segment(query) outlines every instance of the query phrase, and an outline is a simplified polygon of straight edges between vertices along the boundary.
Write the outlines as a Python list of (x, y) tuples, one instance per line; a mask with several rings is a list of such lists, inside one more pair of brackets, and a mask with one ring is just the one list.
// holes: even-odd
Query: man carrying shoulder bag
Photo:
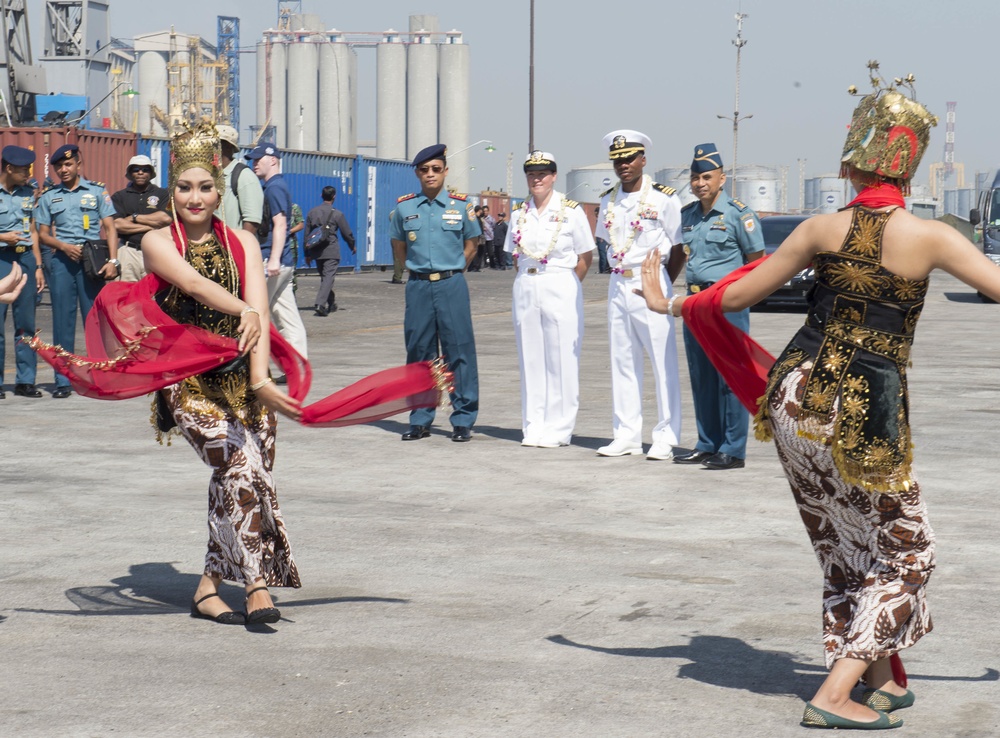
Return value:
[(333, 288), (335, 278), (341, 259), (338, 231), (352, 252), (356, 254), (356, 244), (355, 239), (343, 213), (332, 206), (337, 192), (334, 186), (325, 186), (320, 194), (324, 202), (308, 211), (305, 230), (306, 235), (305, 254), (307, 261), (315, 261), (321, 278), (320, 286), (314, 303), (315, 315), (323, 317), (338, 309)]

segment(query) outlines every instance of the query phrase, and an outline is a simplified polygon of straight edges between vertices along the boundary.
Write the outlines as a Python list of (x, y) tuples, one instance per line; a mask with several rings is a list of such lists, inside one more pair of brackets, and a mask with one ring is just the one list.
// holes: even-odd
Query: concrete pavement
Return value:
[[(559, 449), (521, 449), (517, 358), (509, 310), (512, 272), (470, 274), (482, 390), (480, 417), (471, 444), (450, 443), (446, 410), (429, 440), (401, 443), (406, 416), (348, 429), (308, 429), (280, 422), (275, 479), (304, 588), (272, 591), (286, 619), (258, 633), (193, 619), (186, 614), (204, 558), (207, 470), (181, 438), (163, 449), (153, 440), (148, 399), (115, 402), (14, 398), (12, 350), (7, 355), (7, 399), (0, 402), (2, 525), (0, 544), (0, 636), (4, 681), (0, 734), (12, 736), (345, 736), (430, 737), (798, 736), (802, 705), (824, 676), (820, 639), (821, 575), (771, 446), (750, 441), (746, 470), (713, 472), (635, 457), (604, 459), (593, 452), (610, 438), (611, 418), (605, 308), (606, 276), (592, 273), (585, 282), (586, 331), (581, 376), (582, 405), (574, 445)], [(945, 275), (935, 275), (916, 342), (910, 380), (917, 466), (938, 538), (938, 568), (928, 589), (936, 630), (904, 656), (918, 703), (902, 713), (909, 736), (992, 736), (1000, 734), (1000, 636), (995, 429), (1000, 417), (1000, 347), (994, 339), (1000, 306), (979, 304), (972, 291)], [(386, 272), (337, 276), (338, 312), (322, 319), (311, 314), (316, 277), (299, 278), (317, 398), (378, 369), (403, 363), (402, 292)], [(802, 321), (801, 312), (754, 312), (751, 333), (776, 354)], [(683, 354), (684, 440), (693, 444), (694, 425)], [(241, 589), (230, 585), (223, 592), (234, 608), (242, 606)], [(50, 336), (50, 314), (44, 305), (37, 324)], [(647, 429), (656, 412), (650, 386), (646, 402)], [(43, 387), (53, 378), (47, 366), (38, 373)]]

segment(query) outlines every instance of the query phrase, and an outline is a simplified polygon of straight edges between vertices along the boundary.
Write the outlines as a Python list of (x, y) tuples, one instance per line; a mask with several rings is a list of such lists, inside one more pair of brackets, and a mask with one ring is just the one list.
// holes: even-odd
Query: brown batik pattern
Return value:
[[(769, 399), (769, 420), (780, 459), (824, 575), (823, 624), (826, 665), (830, 669), (838, 658), (855, 658), (870, 661), (885, 658), (915, 643), (933, 628), (924, 590), (935, 565), (934, 537), (916, 479), (911, 479), (907, 490), (886, 495), (846, 483), (838, 473), (829, 444), (800, 434), (797, 420), (812, 361), (808, 361), (790, 371)], [(840, 408), (838, 401), (830, 422), (832, 427)]]
[(165, 388), (166, 401), (181, 432), (200, 456), (214, 470), (210, 481), (208, 518), (209, 540), (205, 563), (205, 574), (248, 585), (262, 578), (268, 586), (300, 587), (301, 583), (291, 552), (272, 477), (276, 420), (274, 415), (257, 403), (247, 409), (245, 420), (241, 421), (230, 409), (189, 393), (184, 382)]

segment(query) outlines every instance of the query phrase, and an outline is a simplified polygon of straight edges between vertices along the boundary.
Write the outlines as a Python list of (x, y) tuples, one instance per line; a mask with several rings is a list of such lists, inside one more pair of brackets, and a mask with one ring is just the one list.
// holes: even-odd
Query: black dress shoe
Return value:
[(23, 383), (15, 384), (14, 394), (18, 396), (37, 398), (42, 396), (42, 392), (37, 389), (34, 384)]
[(273, 382), (278, 385), (287, 385), (287, 377), (284, 373), (277, 375), (273, 376)]
[(674, 452), (673, 458), (673, 462), (679, 464), (696, 464), (701, 463), (705, 460), (713, 456), (712, 452), (694, 449), (683, 453)]
[(71, 396), (72, 392), (71, 388), (67, 386), (58, 386), (52, 394), (52, 397), (56, 399), (62, 399), (67, 398)]
[(2, 400), (6, 398), (6, 394), (4, 390), (0, 386), (0, 400)]
[(333, 313), (333, 312), (337, 312), (339, 308), (337, 304), (335, 303), (334, 303), (328, 306), (328, 312)]
[(246, 618), (244, 613), (229, 611), (220, 613), (215, 616), (208, 615), (200, 611), (198, 605), (207, 600), (216, 597), (220, 597), (216, 592), (205, 596), (191, 603), (191, 617), (196, 618), (211, 620), (219, 624), (230, 625), (246, 625)]
[(471, 440), (471, 430), (469, 427), (461, 426), (455, 426), (451, 435), (451, 440), (455, 442), (467, 442)]
[(707, 469), (714, 470), (718, 470), (742, 468), (745, 466), (745, 460), (723, 453), (717, 453), (705, 459), (701, 464)]
[(330, 311), (326, 306), (319, 305), (314, 307), (315, 315), (320, 317), (324, 317), (328, 315)]
[(391, 280), (391, 284), (403, 284), (403, 280), (394, 278)]
[(426, 426), (411, 426), (409, 430), (401, 435), (401, 440), (406, 441), (419, 440), (430, 436), (430, 429)]

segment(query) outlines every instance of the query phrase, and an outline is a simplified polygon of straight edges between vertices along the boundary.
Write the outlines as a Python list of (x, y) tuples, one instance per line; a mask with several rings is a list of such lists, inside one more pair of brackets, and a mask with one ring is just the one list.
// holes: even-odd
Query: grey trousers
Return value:
[(331, 307), (336, 303), (333, 289), (336, 274), (340, 263), (340, 259), (322, 259), (316, 259), (317, 266), (321, 279), (320, 285), (314, 303), (316, 307), (324, 306)]

